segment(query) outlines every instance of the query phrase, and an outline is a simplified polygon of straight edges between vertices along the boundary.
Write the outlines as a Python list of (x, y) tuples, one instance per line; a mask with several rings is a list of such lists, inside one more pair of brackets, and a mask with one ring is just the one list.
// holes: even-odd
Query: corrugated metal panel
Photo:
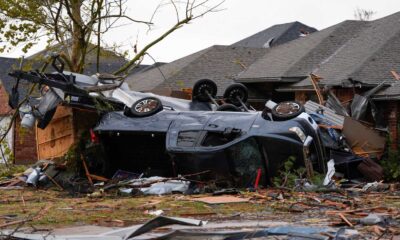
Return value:
[(344, 116), (339, 115), (337, 114), (332, 110), (331, 109), (319, 104), (312, 101), (307, 101), (305, 105), (304, 106), (307, 113), (316, 113), (318, 109), (323, 109), (323, 113), (327, 120), (334, 124), (335, 125), (339, 126), (343, 126), (344, 122)]

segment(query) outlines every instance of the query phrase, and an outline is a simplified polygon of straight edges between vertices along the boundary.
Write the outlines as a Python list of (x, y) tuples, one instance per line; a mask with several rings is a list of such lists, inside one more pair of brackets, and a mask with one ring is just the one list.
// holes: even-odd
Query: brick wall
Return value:
[(20, 122), (21, 120), (18, 118), (16, 121), (14, 131), (14, 150), (15, 164), (31, 164), (36, 162), (37, 160), (36, 133), (34, 129), (21, 129)]
[(399, 112), (398, 114), (399, 108), (399, 103), (395, 101), (389, 101), (387, 105), (385, 116), (385, 120), (387, 121), (389, 131), (391, 139), (391, 145), (392, 149), (396, 149), (398, 145), (398, 130)]
[(8, 95), (6, 91), (5, 90), (4, 86), (1, 83), (0, 86), (0, 115), (3, 116), (9, 114), (11, 109), (8, 104)]
[(302, 91), (296, 91), (295, 94), (295, 100), (303, 104), (304, 104), (309, 100), (307, 96), (306, 92)]
[(354, 92), (352, 88), (341, 88), (339, 89), (333, 89), (333, 92), (339, 100), (343, 103), (347, 103), (351, 102), (351, 101), (354, 97)]
[[(353, 89), (349, 88), (341, 88), (339, 89), (332, 89), (332, 91), (341, 102), (345, 104), (351, 102), (351, 101), (354, 97), (354, 93)], [(316, 94), (312, 91), (296, 91), (295, 94), (295, 100), (300, 102), (304, 104), (306, 101), (311, 100), (318, 103), (318, 99)], [(326, 100), (326, 96), (324, 96), (324, 100)]]

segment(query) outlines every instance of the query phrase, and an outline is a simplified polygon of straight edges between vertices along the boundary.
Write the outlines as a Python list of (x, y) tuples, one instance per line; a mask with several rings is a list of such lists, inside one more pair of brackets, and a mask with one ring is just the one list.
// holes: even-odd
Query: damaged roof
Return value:
[(251, 64), (264, 54), (268, 50), (261, 48), (252, 48), (215, 45), (167, 64), (151, 69), (143, 73), (139, 73), (127, 78), (126, 81), (132, 90), (139, 91), (150, 91), (159, 88), (170, 88), (173, 90), (180, 90), (183, 88), (192, 88), (195, 83), (200, 79), (208, 78), (216, 82), (219, 90), (219, 94), (222, 94), (226, 87), (233, 83), (236, 75), (244, 70)]
[(374, 100), (400, 100), (400, 82), (399, 80), (395, 81), (397, 82), (391, 83), (391, 85), (377, 92), (373, 97)]
[(293, 40), (299, 38), (302, 32), (312, 33), (317, 31), (317, 29), (308, 26), (297, 21), (288, 23), (274, 25), (266, 29), (248, 37), (237, 42), (231, 45), (232, 46), (250, 47), (257, 48), (267, 48), (285, 43)]
[(312, 86), (308, 76), (311, 72), (324, 78), (320, 83), (331, 86), (350, 86), (353, 81), (363, 86), (373, 86), (385, 80), (393, 82), (390, 71), (400, 66), (400, 12), (374, 21), (345, 21), (310, 35), (270, 49), (265, 55), (253, 64), (236, 79), (240, 82), (295, 82), (280, 88), (283, 90), (293, 90)]

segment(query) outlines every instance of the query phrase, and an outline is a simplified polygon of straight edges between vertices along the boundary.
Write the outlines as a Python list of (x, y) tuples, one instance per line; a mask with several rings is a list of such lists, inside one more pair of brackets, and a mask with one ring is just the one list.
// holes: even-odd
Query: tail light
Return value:
[(92, 130), (94, 129), (90, 129), (90, 139), (92, 143), (98, 143), (99, 141), (98, 137), (94, 131)]

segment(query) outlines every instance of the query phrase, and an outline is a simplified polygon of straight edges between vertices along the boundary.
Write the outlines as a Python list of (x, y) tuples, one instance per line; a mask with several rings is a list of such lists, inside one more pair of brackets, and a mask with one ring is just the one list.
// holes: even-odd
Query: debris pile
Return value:
[[(373, 105), (369, 98), (370, 94), (360, 95), (351, 102), (347, 104), (349, 109), (351, 109), (351, 116), (348, 111), (336, 97), (332, 91), (328, 91), (328, 98), (324, 105), (319, 104), (309, 100), (305, 104), (305, 111), (310, 115), (320, 128), (320, 136), (327, 153), (329, 159), (333, 160), (336, 171), (336, 175), (342, 175), (341, 178), (352, 179), (356, 179), (363, 178), (367, 181), (381, 181), (384, 177), (383, 168), (378, 164), (385, 152), (386, 138), (387, 133), (365, 121), (367, 113), (367, 106), (371, 105), (372, 113), (374, 110)], [(374, 91), (379, 90), (382, 86), (378, 86)]]

